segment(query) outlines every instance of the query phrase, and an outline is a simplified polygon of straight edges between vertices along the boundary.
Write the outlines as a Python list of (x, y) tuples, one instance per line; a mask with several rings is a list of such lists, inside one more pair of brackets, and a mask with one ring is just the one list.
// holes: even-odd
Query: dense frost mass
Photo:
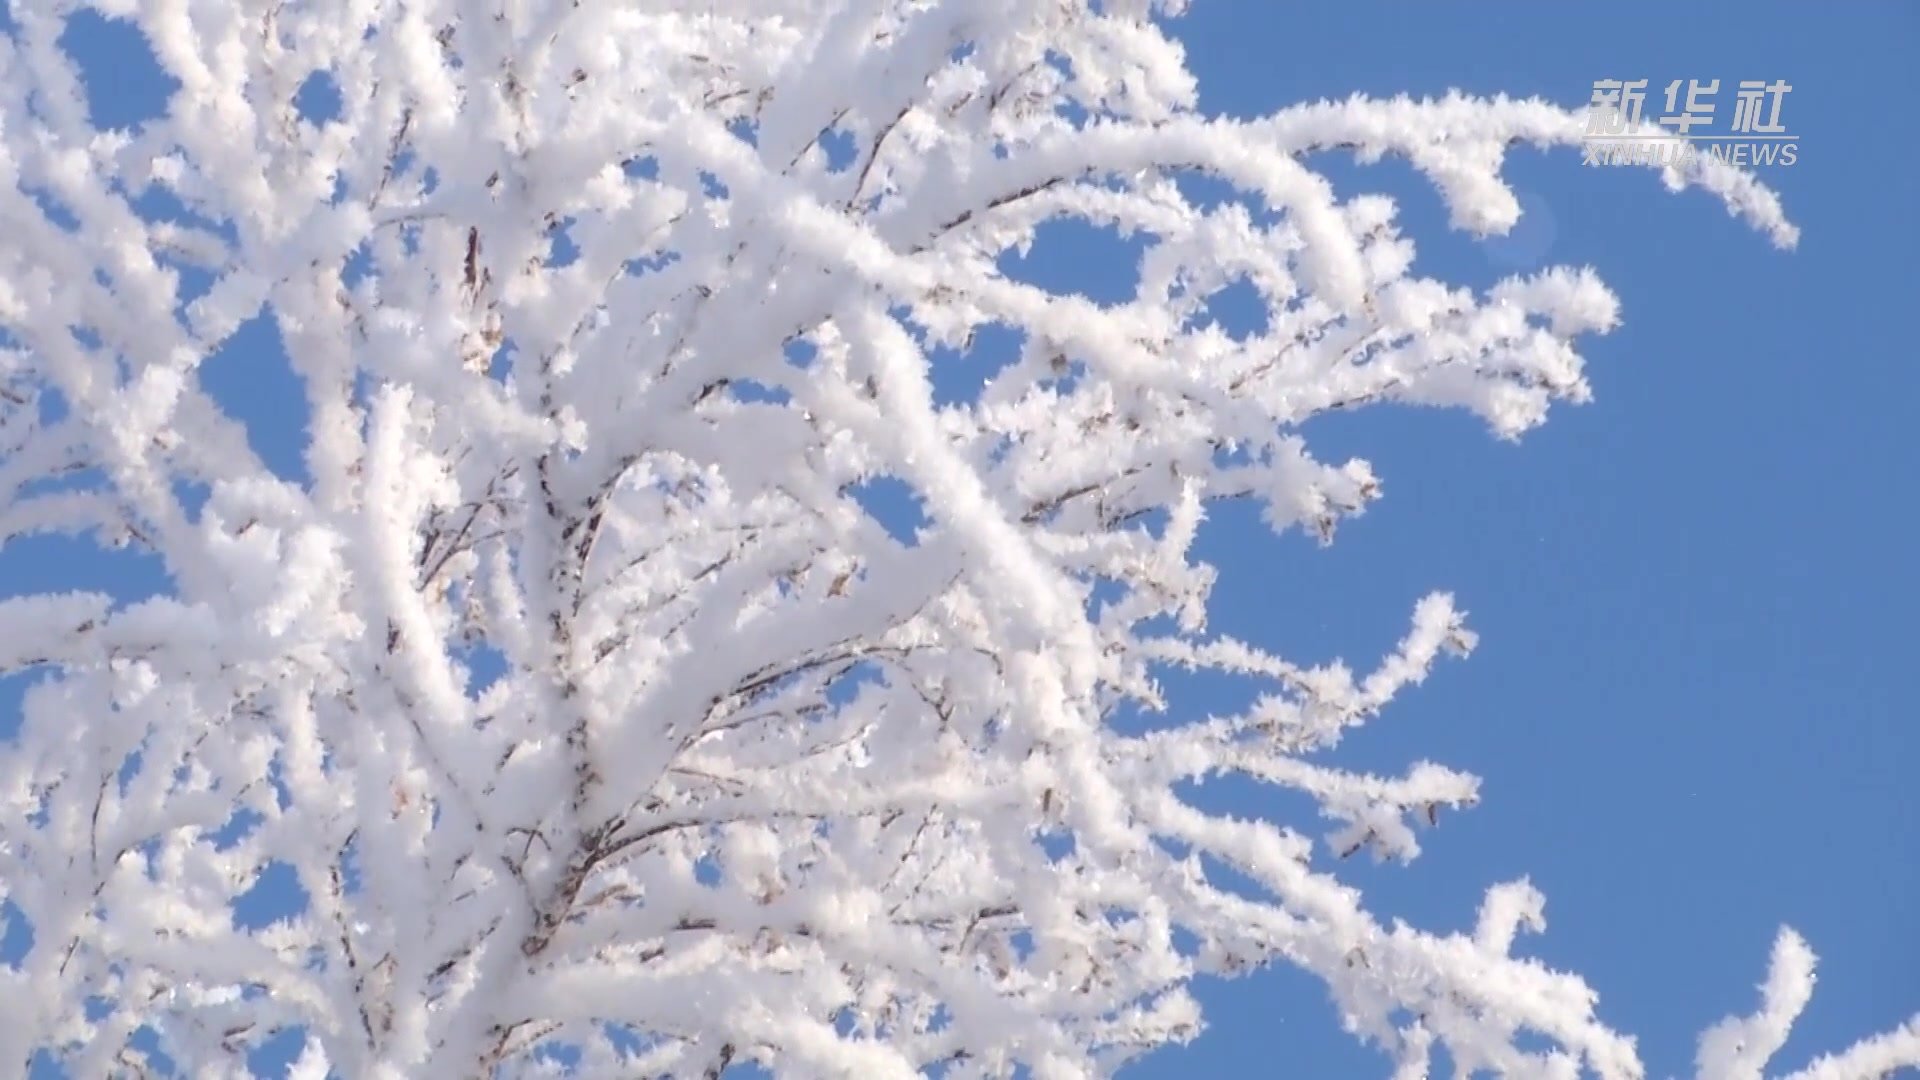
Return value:
[[(10, 951), (0, 974), (0, 1073), (49, 1054), (71, 1075), (245, 1075), (245, 1053), (277, 1035), (305, 1041), (295, 1076), (709, 1076), (751, 1062), (788, 1077), (1097, 1076), (1200, 1027), (1190, 980), (1286, 963), (1322, 978), (1354, 1032), (1421, 1077), (1431, 1056), (1510, 1076), (1641, 1076), (1632, 1040), (1606, 1027), (1584, 982), (1510, 953), (1544, 902), (1525, 882), (1494, 885), (1475, 928), (1430, 933), (1376, 917), (1333, 873), (1343, 852), (1413, 857), (1417, 830), (1475, 799), (1475, 778), (1429, 763), (1386, 778), (1332, 768), (1321, 753), (1473, 637), (1446, 595), (1420, 601), (1401, 647), (1370, 674), (1299, 665), (1205, 628), (1214, 571), (1190, 551), (1209, 502), (1254, 499), (1274, 529), (1331, 530), (1379, 493), (1365, 462), (1318, 462), (1297, 433), (1311, 416), (1383, 401), (1469, 408), (1506, 436), (1589, 394), (1572, 341), (1615, 321), (1615, 299), (1587, 270), (1553, 269), (1476, 293), (1417, 276), (1388, 198), (1339, 195), (1303, 161), (1318, 149), (1405, 157), (1443, 193), (1458, 228), (1502, 232), (1518, 211), (1498, 172), (1508, 146), (1577, 144), (1583, 118), (1535, 100), (1347, 100), (1236, 123), (1200, 116), (1184, 58), (1145, 0), (14, 0), (0, 68), (0, 541), (52, 532), (159, 557), (172, 589), (141, 604), (72, 593), (0, 600), (0, 673), (33, 678), (17, 736), (0, 745), (0, 892)], [(203, 361), (264, 312), (307, 394), (304, 475), (276, 476), (199, 377)], [(64, 37), (74, 16), (129, 21), (177, 86), (162, 115), (129, 129), (97, 128)], [(1134, 297), (1104, 306), (1005, 274), (1001, 257), (1063, 217), (1145, 238)], [(1702, 1077), (1757, 1077), (1812, 987), (1810, 950), (1783, 932), (1758, 1014), (1711, 1029), (1699, 1049)], [(1226, 773), (1307, 794), (1336, 825), (1218, 817), (1182, 798), (1189, 780)], [(1773, 195), (1738, 170), (1701, 159), (1664, 179), (1708, 191), (1780, 247), (1796, 239)], [(1266, 688), (1242, 715), (1197, 716), (1155, 682), (1177, 667), (1239, 674)], [(1913, 1024), (1795, 1075), (1864, 1078), (1920, 1057)], [(1258, 332), (1229, 336), (1206, 313), (1228, 286), (1252, 286), (1269, 312)], [(295, 914), (261, 928), (231, 911), (264, 874), (279, 874)], [(877, 480), (911, 489), (926, 520), (897, 536), (862, 497)], [(953, 364), (986, 377), (955, 397)]]

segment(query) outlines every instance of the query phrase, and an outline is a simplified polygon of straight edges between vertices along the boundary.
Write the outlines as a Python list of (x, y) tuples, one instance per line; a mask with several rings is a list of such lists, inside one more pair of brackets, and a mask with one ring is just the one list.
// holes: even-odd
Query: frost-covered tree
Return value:
[[(1418, 1077), (1438, 1052), (1459, 1068), (1519, 1076), (1641, 1076), (1632, 1040), (1605, 1025), (1584, 982), (1510, 952), (1517, 932), (1542, 927), (1542, 897), (1524, 882), (1492, 886), (1474, 929), (1430, 933), (1373, 915), (1333, 871), (1344, 853), (1409, 858), (1441, 809), (1473, 803), (1475, 778), (1429, 763), (1386, 778), (1336, 768), (1324, 752), (1473, 637), (1446, 595), (1421, 600), (1402, 645), (1371, 674), (1295, 663), (1205, 628), (1213, 572), (1191, 549), (1210, 502), (1256, 500), (1273, 530), (1331, 531), (1380, 491), (1365, 462), (1320, 463), (1297, 434), (1310, 417), (1382, 401), (1468, 408), (1509, 437), (1589, 393), (1573, 340), (1614, 323), (1615, 300), (1590, 272), (1556, 268), (1476, 293), (1418, 276), (1387, 197), (1340, 197), (1303, 160), (1316, 150), (1402, 156), (1437, 185), (1460, 229), (1500, 233), (1518, 212), (1498, 173), (1508, 146), (1577, 144), (1584, 116), (1532, 100), (1351, 100), (1230, 123), (1197, 114), (1193, 81), (1147, 0), (13, 0), (0, 81), (0, 541), (51, 532), (158, 556), (172, 588), (151, 601), (51, 593), (0, 600), (0, 673), (33, 678), (17, 734), (0, 748), (0, 890), (14, 948), (0, 976), (0, 1073), (49, 1057), (68, 1075), (244, 1075), (246, 1051), (277, 1035), (305, 1040), (295, 1076), (708, 1076), (755, 1063), (784, 1077), (1095, 1076), (1200, 1028), (1190, 982), (1285, 963), (1323, 979), (1350, 1028)], [(307, 394), (304, 473), (276, 476), (198, 374), (240, 325), (264, 313)], [(127, 131), (96, 127), (62, 33), (79, 11), (133, 22), (178, 87), (161, 116)], [(1018, 279), (1001, 258), (1059, 218), (1145, 238), (1133, 298), (1106, 306)], [(1758, 1014), (1711, 1029), (1699, 1048), (1702, 1077), (1757, 1077), (1811, 990), (1811, 952), (1783, 931)], [(1181, 796), (1190, 780), (1223, 773), (1306, 794), (1336, 826), (1322, 842), (1279, 819), (1214, 815)], [(1745, 173), (1698, 159), (1663, 173), (1669, 188), (1702, 187), (1783, 248), (1796, 239), (1775, 198)], [(1265, 687), (1243, 714), (1205, 717), (1161, 692), (1175, 669), (1233, 673)], [(1794, 1075), (1866, 1078), (1920, 1057), (1913, 1023)], [(268, 872), (283, 874), (292, 915), (263, 928), (235, 922), (233, 904)], [(1207, 313), (1229, 286), (1258, 292), (1264, 325), (1230, 336)], [(863, 493), (881, 478), (913, 491), (925, 522), (906, 536)]]

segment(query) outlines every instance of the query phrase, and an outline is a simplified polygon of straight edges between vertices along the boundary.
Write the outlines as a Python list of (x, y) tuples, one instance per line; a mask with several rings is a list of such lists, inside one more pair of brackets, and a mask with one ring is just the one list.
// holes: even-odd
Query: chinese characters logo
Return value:
[(1683, 165), (1701, 156), (1737, 165), (1793, 165), (1797, 160), (1797, 136), (1788, 132), (1781, 119), (1784, 100), (1793, 87), (1785, 81), (1742, 81), (1736, 84), (1728, 126), (1719, 132), (1713, 129), (1721, 80), (1672, 80), (1664, 89), (1664, 111), (1650, 122), (1645, 118), (1649, 80), (1595, 80), (1588, 111), (1584, 163), (1588, 165)]

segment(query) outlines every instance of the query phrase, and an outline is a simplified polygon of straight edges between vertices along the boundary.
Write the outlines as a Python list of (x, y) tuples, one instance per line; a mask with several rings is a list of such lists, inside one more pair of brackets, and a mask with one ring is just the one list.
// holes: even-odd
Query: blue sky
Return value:
[[(1215, 627), (1275, 644), (1303, 661), (1343, 656), (1365, 668), (1400, 636), (1413, 601), (1433, 588), (1455, 591), (1483, 645), (1468, 662), (1450, 662), (1342, 750), (1344, 760), (1392, 770), (1424, 756), (1484, 776), (1483, 805), (1446, 821), (1413, 866), (1350, 869), (1379, 910), (1433, 929), (1468, 926), (1485, 885), (1527, 873), (1547, 894), (1549, 933), (1521, 947), (1589, 977), (1612, 1024), (1636, 1033), (1655, 1077), (1687, 1071), (1699, 1027), (1753, 1004), (1776, 926), (1791, 922), (1822, 956), (1820, 989), (1782, 1063), (1793, 1065), (1920, 1010), (1920, 801), (1910, 794), (1920, 743), (1905, 694), (1920, 583), (1911, 562), (1913, 440), (1904, 432), (1920, 383), (1903, 318), (1915, 303), (1917, 153), (1908, 111), (1920, 106), (1920, 7), (1899, 2), (1501, 5), (1497, 24), (1438, 5), (1200, 0), (1180, 25), (1207, 110), (1253, 116), (1305, 98), (1461, 89), (1584, 103), (1596, 78), (1634, 79), (1721, 79), (1718, 122), (1725, 125), (1735, 81), (1785, 79), (1793, 85), (1780, 118), (1800, 139), (1799, 163), (1764, 171), (1804, 231), (1798, 251), (1779, 253), (1700, 193), (1669, 196), (1645, 170), (1583, 168), (1578, 153), (1516, 154), (1510, 171), (1530, 215), (1512, 239), (1485, 246), (1446, 231), (1438, 198), (1402, 165), (1325, 165), (1347, 195), (1374, 189), (1402, 196), (1402, 222), (1421, 247), (1417, 271), (1474, 285), (1550, 263), (1594, 264), (1623, 300), (1625, 326), (1586, 345), (1597, 402), (1564, 410), (1516, 446), (1497, 442), (1464, 413), (1375, 412), (1309, 427), (1321, 457), (1368, 456), (1385, 482), (1386, 497), (1323, 550), (1297, 534), (1275, 541), (1245, 512), (1221, 507), (1203, 541), (1230, 584), (1216, 595)], [(1204, 992), (1213, 1027), (1194, 1047), (1153, 1057), (1138, 1076), (1383, 1076), (1385, 1062), (1334, 1029), (1332, 1008), (1306, 977), (1280, 971)], [(269, 461), (294, 466), (296, 391), (259, 326), (209, 365), (208, 381), (253, 423)], [(0, 596), (55, 587), (155, 588), (151, 568), (76, 557), (74, 549), (36, 541), (0, 552)], [(95, 59), (98, 118), (126, 123), (159, 109), (165, 88), (114, 35), (77, 35), (74, 47)], [(1027, 271), (1096, 296), (1122, 288), (1111, 246), (1076, 235), (1038, 246)], [(0, 733), (13, 727), (18, 686), (0, 688)], [(1251, 793), (1232, 789), (1221, 803), (1252, 811)]]
[[(1652, 102), (1672, 79), (1720, 79), (1719, 131), (1739, 80), (1789, 81), (1781, 122), (1801, 138), (1798, 164), (1764, 171), (1804, 231), (1797, 251), (1777, 253), (1699, 193), (1669, 196), (1647, 171), (1582, 167), (1579, 154), (1516, 152), (1509, 174), (1536, 220), (1490, 250), (1444, 228), (1439, 199), (1402, 165), (1331, 169), (1336, 178), (1398, 195), (1425, 273), (1474, 284), (1540, 263), (1593, 264), (1623, 300), (1623, 327), (1585, 346), (1596, 402), (1562, 411), (1516, 446), (1498, 442), (1464, 414), (1375, 412), (1319, 427), (1321, 456), (1357, 453), (1374, 461), (1387, 495), (1323, 551), (1297, 535), (1274, 544), (1249, 520), (1223, 510), (1213, 542), (1228, 581), (1214, 608), (1221, 629), (1274, 636), (1306, 658), (1343, 653), (1358, 663), (1391, 647), (1410, 601), (1432, 587), (1456, 592), (1482, 647), (1407, 696), (1350, 745), (1351, 759), (1387, 768), (1423, 756), (1482, 774), (1484, 803), (1436, 832), (1412, 867), (1355, 868), (1376, 906), (1428, 927), (1468, 925), (1485, 883), (1526, 873), (1547, 893), (1548, 933), (1522, 948), (1588, 976), (1611, 1023), (1638, 1034), (1653, 1076), (1688, 1072), (1697, 1029), (1730, 1012), (1751, 1010), (1776, 925), (1793, 923), (1822, 957), (1820, 987), (1779, 1064), (1796, 1064), (1920, 1010), (1920, 809), (1912, 778), (1920, 749), (1908, 687), (1920, 577), (1912, 567), (1912, 409), (1920, 383), (1904, 315), (1916, 301), (1915, 143), (1909, 110), (1920, 104), (1920, 7), (1904, 3), (1501, 5), (1497, 24), (1448, 5), (1197, 3), (1181, 28), (1207, 109), (1252, 116), (1302, 98), (1367, 93), (1509, 92), (1580, 105), (1598, 78), (1649, 79)], [(1139, 1076), (1381, 1076), (1384, 1069), (1330, 1028), (1332, 1009), (1305, 978), (1280, 972), (1207, 994), (1213, 1027), (1191, 1050), (1155, 1057)]]

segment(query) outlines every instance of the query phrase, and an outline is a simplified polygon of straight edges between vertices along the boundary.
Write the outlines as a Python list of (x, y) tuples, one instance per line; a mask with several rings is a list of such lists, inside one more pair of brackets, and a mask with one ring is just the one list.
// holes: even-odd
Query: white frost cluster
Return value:
[[(1494, 886), (1475, 930), (1434, 934), (1377, 918), (1328, 869), (1339, 853), (1417, 854), (1416, 829), (1475, 799), (1475, 778), (1427, 763), (1391, 778), (1333, 768), (1321, 753), (1472, 638), (1446, 596), (1422, 600), (1401, 648), (1370, 675), (1296, 664), (1205, 629), (1213, 571), (1191, 552), (1208, 503), (1254, 499), (1273, 528), (1330, 533), (1380, 492), (1366, 463), (1316, 461), (1297, 432), (1311, 416), (1385, 401), (1469, 408), (1506, 436), (1589, 394), (1573, 339), (1614, 323), (1615, 298), (1584, 269), (1516, 277), (1481, 295), (1419, 276), (1385, 197), (1341, 198), (1303, 159), (1326, 148), (1404, 157), (1435, 182), (1459, 227), (1500, 232), (1518, 213), (1498, 170), (1510, 144), (1575, 145), (1581, 117), (1533, 100), (1350, 100), (1239, 123), (1199, 116), (1184, 59), (1144, 0), (18, 0), (0, 58), (0, 540), (59, 532), (158, 556), (172, 590), (136, 605), (93, 594), (0, 600), (0, 674), (33, 673), (18, 737), (0, 746), (0, 911), (26, 949), (0, 971), (0, 1073), (50, 1053), (70, 1076), (143, 1075), (164, 1057), (191, 1077), (245, 1075), (247, 1051), (291, 1031), (306, 1041), (293, 1076), (709, 1076), (751, 1061), (786, 1077), (1099, 1076), (1200, 1028), (1191, 980), (1287, 963), (1324, 979), (1352, 1030), (1422, 1077), (1430, 1055), (1508, 1076), (1639, 1078), (1634, 1042), (1603, 1024), (1584, 982), (1510, 952), (1517, 931), (1542, 927), (1542, 897), (1524, 883)], [(264, 312), (308, 396), (305, 477), (277, 477), (200, 380), (200, 364)], [(164, 114), (131, 130), (99, 130), (62, 36), (78, 11), (134, 23), (177, 86)], [(1100, 305), (1008, 276), (1000, 258), (1064, 218), (1144, 239), (1133, 298)], [(1811, 953), (1786, 933), (1759, 1014), (1712, 1029), (1699, 1052), (1703, 1078), (1757, 1077), (1811, 988)], [(1305, 793), (1335, 824), (1324, 846), (1278, 821), (1212, 815), (1181, 797), (1190, 781), (1223, 773)], [(1669, 182), (1704, 188), (1783, 247), (1796, 238), (1772, 194), (1738, 171), (1704, 162)], [(1266, 688), (1243, 714), (1196, 717), (1155, 682), (1175, 667), (1237, 674)], [(1920, 1058), (1913, 1024), (1797, 1074), (1865, 1078)], [(926, 524), (903, 540), (865, 508), (862, 485), (883, 478), (913, 490)], [(242, 926), (233, 904), (277, 867), (299, 900), (287, 919)], [(1263, 328), (1230, 336), (1206, 312), (1228, 286), (1251, 286), (1268, 310)], [(332, 116), (295, 107), (316, 83), (338, 94)], [(961, 401), (946, 392), (964, 366), (986, 381)]]

